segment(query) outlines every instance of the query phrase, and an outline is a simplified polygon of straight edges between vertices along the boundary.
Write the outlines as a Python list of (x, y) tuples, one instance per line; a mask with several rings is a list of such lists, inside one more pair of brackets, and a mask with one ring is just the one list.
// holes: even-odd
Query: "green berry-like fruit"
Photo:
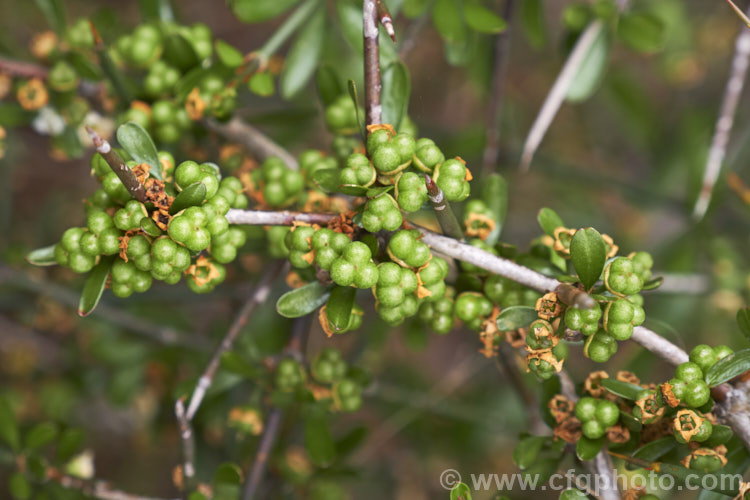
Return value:
[(699, 366), (704, 374), (715, 364), (718, 359), (717, 355), (713, 348), (705, 344), (701, 344), (692, 349), (689, 356), (691, 362), (692, 362)]

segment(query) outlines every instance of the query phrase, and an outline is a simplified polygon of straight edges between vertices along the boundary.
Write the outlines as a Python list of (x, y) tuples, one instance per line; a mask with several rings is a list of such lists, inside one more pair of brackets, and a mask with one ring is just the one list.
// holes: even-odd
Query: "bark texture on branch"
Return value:
[(377, 6), (377, 0), (363, 0), (363, 25), (364, 59), (365, 103), (366, 125), (380, 124), (382, 120), (380, 63), (379, 54), (379, 36)]
[(290, 168), (294, 170), (299, 170), (299, 165), (295, 157), (256, 128), (237, 117), (235, 117), (225, 123), (221, 123), (213, 119), (207, 119), (203, 121), (207, 128), (215, 132), (228, 140), (242, 145), (255, 156), (262, 161), (270, 157), (278, 157)]

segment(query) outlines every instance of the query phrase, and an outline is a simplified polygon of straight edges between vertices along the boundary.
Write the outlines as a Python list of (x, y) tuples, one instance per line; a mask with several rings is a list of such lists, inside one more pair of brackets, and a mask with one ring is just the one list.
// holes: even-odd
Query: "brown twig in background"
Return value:
[[(730, 72), (726, 85), (705, 166), (701, 189), (694, 206), (693, 215), (694, 219), (701, 220), (706, 212), (711, 200), (715, 184), (718, 179), (725, 156), (734, 122), (734, 118), (738, 107), (750, 64), (750, 29), (741, 28), (736, 38), (735, 47)], [(750, 6), (747, 11), (750, 13)]]
[(488, 105), (486, 125), (486, 137), (483, 155), (483, 171), (488, 174), (497, 166), (499, 155), (499, 149), (501, 126), (501, 116), (504, 92), (506, 83), (510, 53), (511, 29), (517, 0), (505, 0), (503, 17), (507, 23), (506, 29), (495, 36), (496, 40), (494, 51), (493, 70), (490, 99)]
[(277, 157), (283, 161), (288, 167), (294, 170), (299, 170), (299, 165), (295, 157), (256, 128), (237, 117), (235, 117), (224, 124), (212, 119), (207, 119), (203, 121), (207, 128), (215, 132), (228, 140), (242, 145), (251, 153), (262, 161), (270, 157)]
[(249, 318), (258, 306), (266, 300), (270, 292), (272, 284), (275, 278), (286, 264), (282, 262), (276, 262), (265, 274), (235, 317), (227, 333), (217, 348), (197, 383), (189, 402), (186, 413), (187, 420), (191, 421), (195, 415), (220, 366), (221, 358), (224, 353), (231, 349), (235, 341), (247, 323)]
[(105, 160), (110, 167), (117, 175), (131, 196), (135, 199), (142, 203), (147, 202), (145, 188), (124, 161), (112, 148), (108, 141), (104, 139), (90, 127), (86, 126), (86, 129), (90, 136), (96, 148), (96, 150)]
[(499, 370), (510, 384), (519, 398), (523, 406), (527, 409), (529, 422), (528, 428), (530, 432), (537, 434), (541, 433), (545, 431), (545, 426), (541, 417), (538, 403), (533, 395), (526, 386), (517, 366), (516, 360), (507, 343), (503, 342), (499, 347), (496, 359), (496, 363)]
[(2, 57), (0, 57), (0, 74), (24, 78), (36, 78), (45, 79), (49, 73), (49, 69), (43, 66), (34, 63), (18, 61)]
[(87, 480), (66, 474), (55, 468), (49, 467), (46, 471), (46, 478), (59, 484), (64, 488), (76, 490), (88, 497), (96, 498), (102, 500), (162, 500), (158, 498), (133, 494), (113, 489), (108, 482), (101, 480)]
[(392, 16), (384, 0), (376, 0), (377, 14), (378, 20), (383, 26), (390, 37), (394, 43), (396, 43), (396, 39)]
[[(284, 412), (279, 408), (273, 408), (264, 424), (262, 435), (250, 471), (247, 476), (243, 490), (242, 500), (253, 500), (262, 481), (270, 455), (277, 438)], [(295, 320), (292, 327), (292, 332), (283, 353), (298, 359), (303, 358), (302, 347), (305, 334), (310, 330), (311, 314)]]
[(363, 0), (363, 25), (364, 59), (365, 103), (366, 125), (380, 124), (382, 120), (380, 63), (379, 50), (379, 36), (376, 0)]
[(424, 176), (429, 200), (437, 219), (444, 234), (451, 237), (463, 241), (464, 235), (460, 225), (448, 201), (445, 197), (443, 192), (429, 175), (425, 173)]
[(175, 415), (178, 423), (180, 436), (182, 444), (183, 466), (182, 464), (183, 480), (183, 496), (186, 500), (194, 489), (195, 473), (195, 443), (192, 428), (186, 414), (183, 397), (177, 400), (175, 407)]

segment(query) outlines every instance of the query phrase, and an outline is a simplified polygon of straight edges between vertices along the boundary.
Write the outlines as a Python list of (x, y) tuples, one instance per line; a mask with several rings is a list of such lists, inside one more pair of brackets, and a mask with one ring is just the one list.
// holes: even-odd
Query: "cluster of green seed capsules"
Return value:
[[(87, 273), (102, 259), (112, 259), (110, 286), (115, 296), (126, 297), (135, 292), (144, 292), (150, 288), (153, 279), (176, 285), (184, 275), (189, 286), (196, 294), (209, 292), (226, 278), (224, 265), (236, 259), (237, 249), (245, 244), (246, 236), (242, 229), (229, 226), (225, 215), (230, 208), (244, 208), (248, 202), (239, 179), (232, 177), (223, 178), (216, 164), (185, 161), (175, 168), (172, 154), (160, 152), (162, 175), (175, 181), (164, 182), (148, 175), (148, 165), (127, 160), (127, 166), (141, 179), (147, 194), (146, 204), (133, 199), (119, 178), (98, 153), (92, 158), (92, 171), (102, 186), (86, 202), (86, 226), (67, 229), (54, 249), (56, 262), (78, 273)], [(124, 151), (118, 151), (124, 158), (128, 157)]]
[(306, 387), (311, 391), (316, 399), (331, 399), (333, 409), (350, 413), (356, 411), (362, 406), (362, 397), (363, 381), (360, 373), (356, 373), (346, 362), (341, 353), (335, 348), (324, 348), (315, 357), (310, 365), (308, 374), (303, 364), (293, 358), (284, 358), (277, 364), (275, 372), (275, 387), (282, 392), (293, 392)]

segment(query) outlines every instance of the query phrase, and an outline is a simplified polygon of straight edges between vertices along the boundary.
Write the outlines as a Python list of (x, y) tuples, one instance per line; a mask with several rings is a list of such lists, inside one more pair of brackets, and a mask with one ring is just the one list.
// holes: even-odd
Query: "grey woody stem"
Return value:
[(438, 221), (444, 234), (451, 237), (459, 240), (463, 240), (464, 236), (460, 225), (448, 201), (445, 197), (443, 192), (429, 175), (425, 173), (424, 176), (429, 200)]
[(391, 39), (395, 44), (396, 40), (395, 31), (393, 24), (393, 19), (391, 14), (384, 0), (376, 0), (377, 14), (378, 19), (385, 29)]
[(272, 265), (252, 292), (243, 306), (237, 314), (225, 336), (215, 351), (203, 373), (199, 379), (191, 397), (185, 416), (188, 421), (192, 420), (200, 406), (205, 395), (212, 383), (220, 365), (222, 355), (233, 347), (232, 346), (255, 309), (267, 299), (274, 279), (286, 264), (280, 262)]
[(132, 197), (142, 203), (147, 202), (145, 188), (119, 155), (113, 150), (110, 144), (91, 128), (87, 126), (86, 129), (90, 136), (96, 148), (96, 150), (105, 160), (110, 167), (116, 174)]
[(269, 157), (279, 157), (290, 169), (299, 170), (299, 166), (295, 157), (256, 128), (250, 125), (236, 116), (226, 123), (221, 123), (212, 119), (207, 119), (203, 121), (206, 127), (220, 135), (224, 138), (242, 145), (250, 152), (261, 160), (264, 160)]
[(182, 443), (182, 447), (183, 463), (182, 467), (183, 475), (183, 486), (184, 498), (187, 499), (193, 490), (195, 481), (195, 443), (192, 428), (190, 422), (187, 417), (184, 402), (184, 398), (179, 398), (175, 405), (175, 415), (178, 423), (180, 436)]
[(363, 26), (364, 60), (365, 102), (366, 125), (380, 124), (382, 120), (380, 63), (379, 52), (379, 37), (377, 7), (377, 0), (363, 0)]

